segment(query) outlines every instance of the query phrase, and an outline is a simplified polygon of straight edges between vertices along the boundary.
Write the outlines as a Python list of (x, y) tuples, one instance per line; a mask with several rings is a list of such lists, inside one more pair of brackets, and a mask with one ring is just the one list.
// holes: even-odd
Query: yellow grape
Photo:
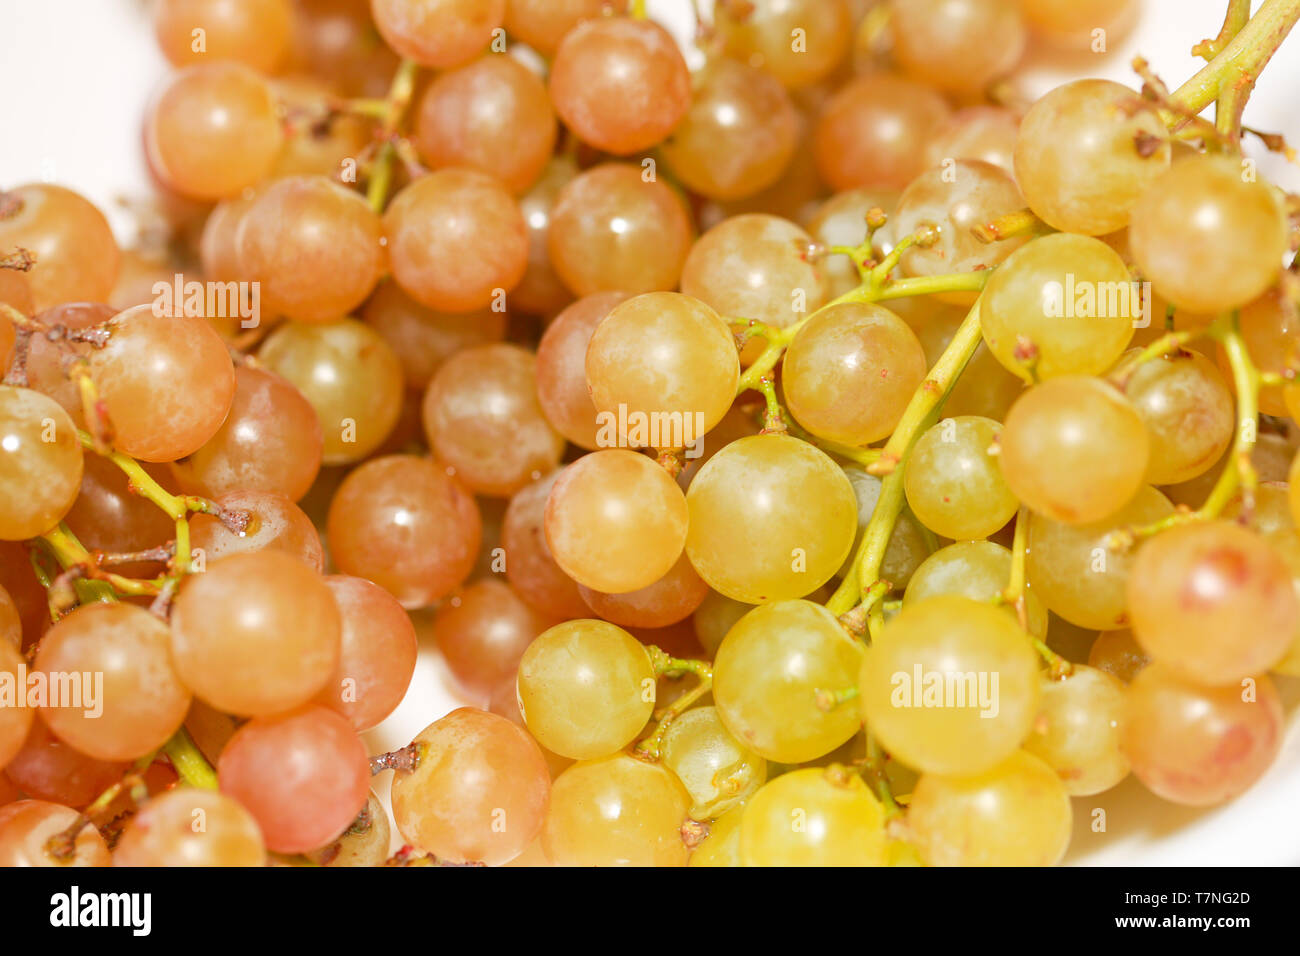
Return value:
[(1033, 730), (1024, 743), (1024, 750), (1039, 757), (1056, 771), (1070, 795), (1079, 796), (1100, 793), (1116, 785), (1128, 774), (1130, 764), (1119, 748), (1122, 734), (1125, 687), (1116, 677), (1092, 667), (1075, 665), (1071, 674), (1062, 680), (1043, 680), (1040, 710)]
[(742, 803), (735, 806), (710, 823), (708, 827), (708, 835), (698, 845), (692, 853), (688, 865), (695, 867), (742, 867), (740, 852), (740, 835), (745, 805)]
[(801, 769), (783, 775), (766, 784), (747, 803), (740, 827), (740, 856), (744, 866), (878, 866), (884, 863), (885, 847), (884, 811), (858, 775), (842, 767)]
[(693, 803), (689, 815), (695, 820), (709, 820), (720, 816), (747, 799), (763, 784), (767, 774), (766, 760), (733, 738), (722, 722), (715, 707), (705, 706), (689, 710), (674, 719), (663, 739), (663, 764), (676, 775), (690, 793)]
[[(923, 561), (913, 573), (903, 598), (904, 606), (940, 595), (957, 595), (990, 604), (1004, 592), (1010, 580), (1012, 557), (1010, 550), (994, 542), (981, 540), (954, 543), (938, 550)], [(1048, 630), (1048, 614), (1043, 602), (1031, 587), (1025, 595), (1027, 623), (1030, 633), (1044, 639)], [(1017, 611), (1005, 604), (1003, 610), (1014, 617)]]
[(937, 534), (956, 540), (983, 538), (1004, 526), (1016, 513), (1019, 502), (1008, 486), (993, 454), (1002, 428), (998, 422), (974, 415), (942, 420), (925, 432), (916, 442), (905, 471), (905, 489), (908, 504), (916, 518)]

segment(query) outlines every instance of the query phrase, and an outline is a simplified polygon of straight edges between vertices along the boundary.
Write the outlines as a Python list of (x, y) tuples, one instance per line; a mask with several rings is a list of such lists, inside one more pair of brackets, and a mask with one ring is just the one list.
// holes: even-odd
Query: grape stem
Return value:
[(370, 758), (370, 772), (372, 776), (376, 775), (387, 770), (410, 772), (416, 770), (427, 753), (427, 744), (416, 741), (398, 750), (381, 754)]
[(901, 814), (901, 808), (893, 796), (892, 788), (885, 771), (889, 756), (880, 746), (874, 735), (867, 733), (866, 738), (866, 757), (864, 769), (874, 784), (876, 792), (884, 808), (886, 821)]
[(1191, 49), (1192, 54), (1202, 58), (1209, 62), (1221, 53), (1226, 46), (1242, 29), (1250, 19), (1251, 0), (1230, 0), (1223, 25), (1216, 38), (1203, 40)]
[(859, 695), (859, 687), (853, 686), (834, 691), (819, 689), (815, 691), (815, 699), (818, 710), (827, 713), (844, 704), (856, 700)]
[(1007, 587), (999, 594), (994, 597), (994, 603), (1010, 605), (1014, 610), (1019, 624), (1049, 668), (1051, 679), (1063, 679), (1073, 673), (1073, 665), (1030, 631), (1028, 623), (1026, 593), (1027, 589), (1026, 560), (1028, 549), (1028, 530), (1030, 518), (1030, 511), (1022, 505), (1017, 514), (1013, 540), (1011, 570)]
[(52, 836), (45, 845), (45, 851), (56, 860), (65, 861), (72, 859), (76, 852), (76, 840), (85, 827), (93, 823), (93, 818), (103, 813), (123, 792), (127, 792), (135, 804), (139, 805), (148, 798), (148, 790), (141, 774), (156, 760), (158, 751), (154, 750), (135, 761), (123, 776), (104, 791), (82, 811), (68, 828)]
[(190, 786), (201, 789), (216, 790), (218, 786), (217, 774), (192, 739), (183, 725), (163, 746), (163, 751), (168, 757), (182, 781)]
[(376, 135), (380, 145), (371, 167), (367, 191), (367, 200), (375, 213), (383, 213), (392, 181), (393, 165), (397, 152), (393, 142), (413, 95), (418, 66), (413, 60), (405, 59), (399, 66), (386, 97), (380, 127)]
[(636, 744), (632, 751), (632, 756), (651, 762), (658, 761), (661, 757), (665, 737), (673, 721), (712, 689), (713, 670), (706, 661), (675, 658), (653, 644), (647, 648), (655, 676), (681, 677), (688, 673), (694, 674), (698, 680), (696, 686), (682, 695), (657, 715), (657, 724), (652, 732)]

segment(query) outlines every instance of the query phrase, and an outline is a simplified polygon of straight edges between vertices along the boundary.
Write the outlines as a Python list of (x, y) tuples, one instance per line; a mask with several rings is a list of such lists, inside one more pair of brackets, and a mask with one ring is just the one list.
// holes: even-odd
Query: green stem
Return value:
[(182, 781), (195, 788), (215, 790), (219, 787), (216, 773), (183, 726), (167, 742), (163, 747), (163, 752), (167, 755)]
[(1219, 99), (1225, 89), (1241, 84), (1252, 86), (1259, 74), (1300, 17), (1300, 0), (1265, 0), (1257, 12), (1206, 66), (1172, 93), (1170, 98), (1193, 114), (1201, 112), (1205, 107)]
[(378, 134), (382, 144), (372, 164), (367, 191), (367, 202), (376, 213), (382, 213), (386, 204), (393, 177), (393, 163), (397, 153), (392, 141), (399, 128), (408, 108), (413, 95), (418, 66), (416, 62), (408, 59), (401, 62), (385, 99), (386, 111)]

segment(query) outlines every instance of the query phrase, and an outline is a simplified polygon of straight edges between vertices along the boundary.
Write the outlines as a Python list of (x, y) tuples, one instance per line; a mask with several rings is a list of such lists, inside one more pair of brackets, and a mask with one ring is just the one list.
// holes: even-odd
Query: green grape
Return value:
[(851, 738), (861, 723), (854, 707), (841, 704), (828, 710), (819, 705), (819, 693), (833, 693), (855, 686), (863, 651), (825, 607), (806, 601), (782, 601), (759, 606), (742, 618), (727, 635), (717, 653), (714, 666), (713, 698), (720, 718), (736, 740), (769, 760), (793, 764), (821, 757)]
[(1070, 675), (1060, 680), (1043, 679), (1040, 712), (1033, 730), (1024, 743), (1024, 750), (1039, 757), (1056, 771), (1070, 795), (1079, 796), (1100, 793), (1118, 784), (1129, 772), (1128, 760), (1120, 750), (1123, 723), (1124, 684), (1106, 672), (1091, 667), (1076, 665)]
[(908, 505), (919, 520), (937, 534), (957, 540), (982, 538), (1000, 529), (1015, 515), (1020, 503), (1008, 487), (993, 453), (1002, 428), (998, 422), (973, 415), (940, 421), (921, 436), (914, 447), (905, 472), (905, 488)]
[(1220, 373), (1208, 358), (1192, 351), (1181, 351), (1149, 361), (1137, 367), (1125, 383), (1124, 392), (1147, 427), (1151, 450), (1144, 481), (1157, 485), (1174, 484), (1189, 480), (1211, 468), (1231, 443), (1235, 425), (1232, 394)]
[(977, 774), (960, 776), (923, 775), (913, 793), (907, 818), (922, 859), (929, 866), (1050, 866), (1059, 862), (1069, 845), (1072, 823), (1072, 808), (1066, 789), (1052, 768), (1034, 756), (1019, 750), (1000, 763)]
[[(1013, 555), (1006, 547), (991, 541), (967, 541), (952, 544), (940, 549), (921, 563), (912, 576), (903, 597), (904, 606), (942, 595), (956, 595), (992, 604), (1009, 585)], [(1028, 588), (1025, 597), (1027, 622), (1030, 633), (1042, 639), (1048, 630), (1048, 615), (1042, 601), (1033, 589)], [(1016, 609), (1004, 604), (1003, 611), (1015, 617)]]
[(718, 817), (746, 799), (763, 784), (766, 776), (766, 760), (733, 738), (722, 722), (715, 707), (699, 707), (685, 712), (673, 720), (664, 738), (663, 763), (685, 786), (693, 801), (689, 816), (697, 820), (706, 820)]
[(782, 775), (761, 788), (746, 805), (740, 826), (740, 857), (745, 866), (880, 866), (885, 860), (884, 811), (860, 777), (842, 767), (801, 769)]
[(694, 867), (742, 867), (740, 852), (740, 836), (745, 804), (741, 803), (733, 807), (708, 825), (708, 834), (692, 853), (688, 865)]
[(1031, 729), (1039, 704), (1039, 661), (1027, 635), (1010, 616), (991, 604), (951, 595), (941, 595), (906, 605), (868, 649), (861, 667), (859, 689), (862, 717), (892, 756), (924, 773), (973, 773), (988, 769), (1015, 752)]

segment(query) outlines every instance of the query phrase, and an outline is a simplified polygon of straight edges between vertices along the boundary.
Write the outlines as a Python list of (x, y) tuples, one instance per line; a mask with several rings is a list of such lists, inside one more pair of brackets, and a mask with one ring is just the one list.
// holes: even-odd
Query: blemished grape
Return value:
[[(930, 554), (931, 546), (920, 524), (912, 515), (905, 511), (898, 515), (880, 570), (881, 578), (891, 583), (896, 591), (909, 586), (912, 575)], [(846, 465), (843, 469), (851, 484), (857, 501), (858, 515), (858, 530), (853, 545), (835, 576), (843, 578), (851, 573), (854, 560), (881, 494), (882, 482), (880, 478), (869, 474), (858, 465)]]
[(365, 807), (353, 823), (338, 839), (322, 847), (303, 854), (310, 860), (320, 866), (329, 867), (371, 867), (383, 865), (388, 858), (391, 833), (387, 812), (372, 790)]
[(915, 79), (955, 94), (981, 93), (987, 85), (1015, 67), (1026, 46), (1027, 30), (1014, 0), (893, 0), (890, 7), (894, 57), (904, 71)]
[(686, 499), (667, 471), (648, 457), (627, 450), (607, 449), (586, 455), (562, 471), (552, 486), (545, 509), (545, 536), (551, 555), (564, 573), (583, 586), (610, 593), (623, 593), (649, 586), (668, 572), (677, 561), (687, 538), (688, 510)]
[(285, 323), (267, 337), (257, 356), (271, 370), (295, 386), (315, 409), (323, 437), (322, 460), (324, 464), (343, 464), (361, 460), (379, 448), (399, 418), (404, 387), (400, 362), (393, 350), (373, 328), (352, 318), (326, 323)]
[(603, 292), (584, 297), (563, 310), (548, 326), (537, 347), (536, 362), (537, 397), (543, 413), (552, 426), (571, 442), (589, 450), (598, 448), (598, 432), (597, 411), (587, 386), (586, 361), (588, 346), (596, 328), (615, 306), (629, 298), (621, 292)]
[(426, 728), (414, 740), (426, 748), (418, 766), (413, 771), (397, 771), (392, 788), (393, 817), (404, 839), (445, 860), (501, 865), (519, 855), (540, 833), (546, 815), (551, 783), (545, 760), (536, 743), (522, 730), (501, 716), (472, 708), (459, 708)]
[(984, 340), (994, 355), (1008, 370), (1029, 382), (1067, 375), (1091, 375), (1105, 371), (1118, 359), (1132, 338), (1134, 326), (1144, 321), (1140, 292), (1119, 254), (1098, 239), (1067, 233), (1060, 233), (1037, 238), (1016, 251), (992, 274), (981, 300), (980, 318)]
[(110, 855), (104, 839), (94, 826), (84, 826), (74, 839), (72, 855), (64, 859), (54, 856), (49, 849), (49, 842), (66, 831), (78, 821), (78, 813), (68, 807), (40, 800), (26, 799), (0, 806), (0, 867), (97, 867), (110, 865)]
[(1121, 393), (1100, 379), (1078, 376), (1053, 379), (1031, 388), (1019, 399), (1008, 414), (1001, 437), (999, 461), (1009, 488), (1020, 500), (1038, 514), (1069, 524), (1087, 524), (1102, 520), (1122, 508), (1141, 488), (1149, 459), (1149, 437), (1141, 417)]
[(526, 223), (529, 243), (528, 262), (524, 276), (511, 292), (510, 305), (528, 314), (551, 316), (572, 302), (575, 298), (556, 272), (552, 263), (548, 243), (553, 211), (560, 192), (579, 172), (576, 160), (566, 155), (556, 155), (551, 158), (532, 187), (520, 197), (519, 204)]
[(218, 431), (200, 449), (172, 464), (172, 473), (185, 492), (212, 497), (244, 490), (279, 494), (295, 501), (305, 496), (319, 472), (323, 450), (323, 437), (320, 422), (313, 406), (297, 388), (268, 369), (242, 364), (235, 368), (235, 388), (230, 410)]
[(1124, 392), (1146, 425), (1150, 442), (1150, 453), (1145, 480), (1154, 485), (1174, 484), (1189, 480), (1206, 471), (1221, 457), (1231, 443), (1235, 425), (1232, 394), (1222, 376), (1209, 359), (1195, 352), (1180, 351), (1147, 362), (1137, 368), (1125, 383)]
[[(289, 50), (293, 21), (293, 9), (290, 0), (162, 0), (154, 8), (153, 25), (159, 47), (170, 63), (179, 67), (219, 60), (237, 61), (261, 73), (274, 72), (281, 64)], [(202, 51), (195, 51), (195, 29), (203, 30)]]
[(695, 867), (738, 867), (742, 865), (740, 854), (740, 826), (743, 819), (744, 803), (737, 805), (710, 823), (708, 835), (699, 844), (692, 853), (688, 865)]
[(60, 674), (94, 675), (94, 687), (81, 686), (81, 699), (50, 701), (41, 710), (41, 718), (58, 737), (88, 756), (105, 761), (133, 760), (157, 749), (181, 726), (192, 698), (172, 662), (170, 630), (165, 623), (145, 610), (126, 604), (93, 604), (83, 606), (59, 621), (42, 639), (32, 670), (43, 674), (52, 686)]
[(844, 85), (827, 103), (816, 125), (812, 146), (821, 178), (836, 191), (858, 188), (903, 189), (924, 170), (925, 148), (930, 138), (951, 113), (941, 94), (910, 80), (888, 74), (873, 74), (855, 79)]
[(914, 333), (897, 315), (874, 303), (842, 303), (820, 311), (800, 329), (785, 354), (782, 383), (789, 410), (798, 423), (817, 436), (848, 445), (867, 444), (887, 436), (897, 424), (927, 370), (924, 352)]
[(1087, 79), (1063, 84), (1039, 99), (1022, 119), (1015, 154), (1015, 177), (1033, 213), (1057, 229), (1090, 235), (1109, 233), (1127, 226), (1134, 206), (1150, 185), (1170, 167), (1171, 148), (1169, 134), (1155, 106), (1127, 87), (1109, 80)]
[(556, 866), (686, 866), (689, 853), (679, 834), (691, 803), (687, 790), (668, 769), (622, 754), (614, 754), (600, 759), (577, 763), (559, 776), (552, 785), (550, 806), (541, 835), (542, 850)]
[(1165, 665), (1154, 662), (1139, 672), (1127, 688), (1122, 747), (1136, 777), (1157, 795), (1172, 802), (1194, 806), (1210, 806), (1229, 801), (1250, 787), (1273, 761), (1282, 744), (1284, 715), (1275, 685), (1265, 674), (1240, 683), (1209, 687), (1187, 680)]
[(926, 166), (940, 165), (947, 159), (964, 159), (981, 161), (998, 167), (1008, 174), (1013, 174), (1013, 154), (1019, 131), (1020, 119), (1015, 112), (1007, 108), (987, 105), (974, 105), (959, 110), (942, 123), (929, 138), (925, 151)]
[(401, 56), (414, 60), (426, 67), (440, 69), (461, 65), (486, 49), (494, 37), (494, 31), (504, 23), (507, 0), (370, 0), (370, 10), (376, 27), (386, 43)]
[(766, 780), (766, 760), (737, 741), (727, 730), (714, 707), (705, 706), (689, 710), (674, 719), (663, 740), (663, 763), (685, 786), (692, 798), (691, 817), (697, 820), (714, 819), (747, 800)]
[(1040, 758), (1055, 770), (1071, 796), (1091, 795), (1110, 789), (1129, 774), (1128, 760), (1120, 750), (1125, 692), (1123, 683), (1106, 672), (1077, 664), (1070, 675), (1062, 680), (1043, 680), (1039, 717), (1024, 744), (1025, 751)]
[(222, 752), (217, 766), (220, 790), (237, 800), (255, 818), (268, 849), (280, 853), (300, 853), (320, 847), (341, 835), (367, 803), (370, 778), (369, 760), (365, 746), (345, 718), (320, 706), (309, 706), (285, 713), (252, 719), (236, 732)]
[(619, 594), (604, 593), (580, 586), (583, 599), (597, 615), (613, 623), (627, 627), (654, 628), (666, 627), (683, 620), (697, 609), (709, 591), (684, 552), (674, 565), (663, 577), (644, 588)]
[(474, 499), (445, 468), (427, 459), (409, 455), (393, 455), (371, 460), (350, 473), (336, 492), (330, 506), (327, 535), (334, 561), (340, 572), (370, 580), (384, 588), (408, 609), (430, 605), (453, 591), (469, 576), (475, 562), (482, 534), (482, 521)]
[(505, 583), (493, 577), (474, 581), (441, 606), (434, 620), (433, 633), (438, 647), (450, 671), (463, 686), (477, 693), (490, 694), (506, 680), (515, 677), (522, 656), (532, 641), (555, 623), (532, 608)]
[(205, 561), (213, 561), (234, 554), (270, 550), (282, 552), (298, 558), (319, 573), (324, 568), (324, 554), (319, 534), (308, 516), (288, 498), (270, 492), (247, 491), (230, 493), (218, 497), (215, 502), (225, 510), (243, 512), (249, 516), (242, 531), (232, 531), (217, 516), (201, 514), (190, 519), (192, 548), (203, 550)]
[[(887, 190), (852, 189), (837, 193), (822, 203), (806, 224), (807, 234), (824, 246), (841, 246), (855, 248), (865, 241), (867, 234), (866, 215), (875, 208), (890, 214), (897, 203), (898, 193)], [(827, 296), (834, 298), (856, 289), (862, 282), (857, 266), (848, 255), (830, 254), (821, 261), (820, 266), (825, 278)]]
[(855, 707), (843, 705), (826, 710), (819, 706), (818, 692), (833, 693), (855, 685), (862, 657), (862, 647), (851, 639), (832, 614), (822, 606), (806, 601), (778, 601), (757, 607), (739, 620), (729, 631), (715, 657), (713, 694), (719, 717), (737, 741), (769, 760), (785, 763), (804, 762), (825, 755), (852, 737), (861, 726)]
[(466, 66), (438, 75), (426, 89), (414, 109), (414, 129), (412, 141), (424, 162), (434, 169), (455, 166), (473, 168), (493, 176), (515, 193), (523, 193), (537, 181), (553, 150), (558, 128), (545, 85), (539, 76), (514, 57), (490, 53)]
[(1216, 313), (1241, 307), (1265, 292), (1278, 276), (1287, 246), (1286, 214), (1273, 186), (1248, 176), (1237, 159), (1199, 154), (1176, 163), (1144, 192), (1133, 208), (1129, 235), (1132, 252), (1141, 273), (1166, 300), (1196, 313)]
[(84, 466), (81, 447), (73, 424), (67, 413), (52, 399), (32, 390), (0, 385), (0, 540), (20, 540), (33, 537), (54, 527), (68, 512), (79, 494)]
[(1227, 521), (1189, 523), (1158, 534), (1143, 545), (1135, 560), (1126, 587), (1134, 637), (1153, 659), (1200, 683), (1230, 686), (1243, 678), (1267, 670), (1287, 652), (1300, 621), (1300, 609), (1289, 569), (1279, 553), (1260, 535)]
[(198, 697), (222, 711), (242, 715), (262, 715), (282, 712), (310, 700), (323, 686), (338, 664), (341, 624), (339, 611), (332, 595), (318, 573), (298, 559), (275, 551), (261, 551), (234, 555), (214, 562), (205, 571), (188, 578), (178, 594), (172, 612), (172, 647), (177, 673)]
[(448, 359), (435, 375), (422, 402), (425, 435), (438, 458), (454, 469), (459, 479), (476, 493), (508, 497), (531, 481), (556, 468), (564, 449), (564, 439), (546, 420), (537, 397), (535, 355), (522, 347), (505, 343), (478, 346), (460, 351)]
[[(35, 711), (29, 707), (7, 706), (0, 709), (0, 769), (4, 768), (23, 748), (34, 719)], [(13, 635), (6, 634), (4, 639), (0, 641), (0, 672), (4, 677), (4, 682), (16, 688), (22, 686), (20, 672), (25, 669), (26, 663), (19, 650), (21, 635), (20, 631), (15, 640), (8, 639)]]
[(740, 827), (740, 859), (744, 866), (878, 866), (883, 863), (885, 842), (884, 810), (859, 776), (843, 768), (812, 767), (785, 774), (764, 785), (746, 804)]
[(982, 772), (1010, 756), (1028, 735), (1039, 707), (1038, 657), (1017, 622), (994, 605), (948, 594), (910, 603), (885, 628), (865, 654), (859, 684), (862, 716), (889, 753), (904, 763), (925, 773), (964, 774)]
[[(1012, 554), (1008, 549), (992, 541), (961, 541), (942, 548), (921, 562), (912, 575), (903, 598), (904, 607), (939, 595), (955, 595), (990, 604), (1003, 593), (1010, 581)], [(1027, 627), (1030, 633), (1041, 639), (1048, 633), (1048, 615), (1042, 601), (1033, 589), (1025, 594)], [(1004, 610), (1018, 620), (1015, 609), (1005, 604)]]
[(779, 81), (759, 68), (721, 58), (707, 64), (695, 77), (693, 96), (686, 114), (660, 147), (660, 153), (671, 170), (690, 190), (713, 200), (732, 201), (748, 198), (775, 184), (789, 166), (802, 132), (799, 114)]
[(1005, 525), (1016, 513), (1019, 502), (1008, 486), (994, 454), (1001, 427), (996, 421), (973, 416), (941, 420), (921, 436), (914, 447), (905, 474), (905, 488), (908, 504), (916, 518), (937, 534), (956, 540), (982, 539)]
[(329, 101), (335, 94), (335, 86), (318, 78), (294, 77), (278, 78), (273, 87), (277, 98), (288, 117), (286, 142), (266, 183), (290, 176), (333, 176), (350, 167), (349, 161), (361, 155), (372, 139), (371, 126), (362, 116), (336, 113), (320, 120), (320, 103)]
[(253, 817), (239, 802), (219, 792), (183, 787), (159, 795), (149, 800), (127, 825), (113, 851), (112, 864), (118, 867), (260, 867), (265, 863), (265, 849), (260, 829)]
[(578, 584), (561, 569), (552, 556), (545, 534), (545, 510), (551, 489), (563, 470), (557, 470), (528, 485), (511, 498), (502, 522), (501, 543), (506, 556), (505, 571), (511, 586), (525, 601), (544, 614), (555, 619), (581, 618), (588, 615), (589, 609), (580, 594)]
[(1072, 809), (1068, 793), (1054, 770), (1039, 758), (1020, 750), (995, 766), (973, 775), (948, 776), (924, 773), (913, 792), (908, 817), (921, 858), (929, 866), (1050, 866), (1060, 861), (1071, 839)]
[(645, 179), (642, 167), (620, 163), (605, 163), (584, 171), (560, 190), (552, 212), (548, 248), (553, 268), (574, 295), (585, 296), (604, 291), (623, 291), (630, 294), (676, 289), (692, 240), (692, 224), (682, 200), (669, 186), (656, 178)]
[(128, 763), (102, 761), (86, 756), (60, 740), (47, 728), (43, 720), (37, 718), (31, 722), (31, 728), (21, 750), (3, 767), (6, 778), (29, 797), (76, 808), (84, 807), (120, 779), (129, 768)]
[[(1113, 514), (1099, 521), (1082, 524), (1063, 523), (1037, 514), (1030, 516), (1026, 570), (1033, 591), (1050, 610), (1075, 625), (1096, 630), (1108, 630), (1127, 626), (1129, 619), (1126, 589), (1135, 557), (1134, 550), (1112, 546), (1110, 539), (1114, 533), (1155, 523), (1174, 514), (1173, 505), (1161, 492), (1149, 486), (1144, 486), (1126, 504)], [(1135, 545), (1138, 554), (1147, 544), (1138, 541)]]
[(527, 727), (542, 746), (564, 756), (586, 761), (611, 754), (630, 743), (650, 719), (655, 703), (654, 671), (645, 648), (624, 630), (608, 622), (587, 619), (559, 623), (536, 638), (525, 651), (519, 665), (517, 683), (520, 707)]
[(234, 368), (226, 347), (204, 319), (188, 315), (160, 316), (148, 305), (127, 309), (109, 321), (107, 345), (90, 353), (90, 374), (114, 429), (115, 448), (135, 458), (152, 462), (171, 462), (198, 450), (217, 433), (232, 406), (235, 390)]
[(7, 252), (16, 247), (25, 249), (35, 257), (35, 265), (25, 274), (30, 300), (9, 303), (27, 314), (48, 309), (67, 302), (100, 302), (108, 298), (117, 280), (121, 259), (121, 252), (107, 221), (99, 209), (76, 192), (53, 184), (41, 183), (20, 186), (4, 192), (5, 207), (0, 216), (0, 248)]
[(1089, 652), (1088, 665), (1109, 674), (1125, 684), (1131, 683), (1140, 671), (1150, 663), (1149, 658), (1128, 629), (1106, 631), (1098, 635)]
[(428, 307), (445, 312), (471, 312), (493, 305), (523, 278), (528, 262), (528, 230), (517, 202), (501, 182), (486, 173), (464, 168), (445, 168), (421, 177), (397, 194), (382, 218), (393, 279), (412, 297)]
[(234, 196), (259, 182), (270, 172), (284, 141), (272, 88), (265, 79), (246, 66), (231, 62), (206, 62), (175, 73), (153, 103), (146, 117), (145, 138), (151, 168), (168, 187), (183, 195), (198, 200), (215, 200)]
[[(806, 87), (830, 75), (845, 58), (852, 39), (852, 14), (848, 0), (723, 0), (716, 5), (715, 26), (728, 56), (766, 70), (789, 88)], [(797, 35), (804, 39), (801, 45), (792, 41)]]
[(415, 668), (418, 649), (417, 636), (411, 620), (397, 600), (377, 585), (365, 579), (343, 575), (331, 575), (324, 578), (338, 608), (341, 626), (339, 659), (331, 678), (326, 681), (314, 701), (344, 716), (358, 732), (373, 728), (395, 710), (405, 696)]

